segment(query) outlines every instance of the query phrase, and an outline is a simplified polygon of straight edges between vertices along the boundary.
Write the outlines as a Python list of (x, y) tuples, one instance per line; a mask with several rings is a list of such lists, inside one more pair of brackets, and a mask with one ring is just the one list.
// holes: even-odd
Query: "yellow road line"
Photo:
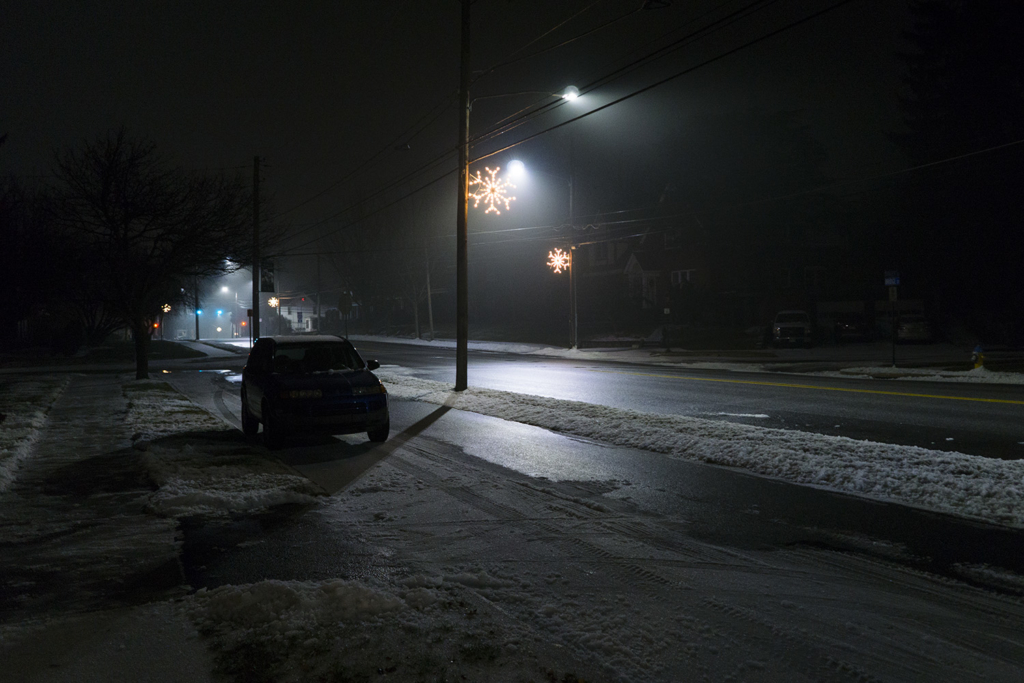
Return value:
[(671, 379), (727, 383), (756, 385), (808, 389), (854, 393), (877, 394), (883, 395), (981, 402), (1024, 405), (1024, 400), (1016, 400), (925, 394), (902, 392), (822, 386), (790, 383), (699, 377), (679, 375), (673, 375), (593, 369), (592, 371), (613, 374), (619, 374)]

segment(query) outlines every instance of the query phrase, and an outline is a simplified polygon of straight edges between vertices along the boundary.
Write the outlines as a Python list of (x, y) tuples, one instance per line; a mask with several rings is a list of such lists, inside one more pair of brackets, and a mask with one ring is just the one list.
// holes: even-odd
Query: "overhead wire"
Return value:
[[(312, 229), (319, 227), (343, 214), (369, 199), (379, 195), (386, 191), (404, 183), (408, 179), (428, 170), (431, 167), (437, 163), (439, 163), (455, 152), (449, 151), (437, 157), (433, 160), (422, 165), (412, 172), (390, 183), (373, 194), (369, 197), (364, 198), (342, 209), (327, 217), (310, 223), (302, 230), (295, 234), (301, 234), (307, 232)], [(728, 19), (734, 16), (739, 12), (741, 12), (764, 2), (767, 1), (769, 5), (777, 1), (778, 0), (757, 0), (757, 1), (746, 6), (722, 19)], [(711, 10), (702, 14), (699, 18), (704, 16), (727, 3), (723, 3), (722, 5), (717, 6)], [(601, 84), (608, 82), (607, 77), (602, 79), (598, 79), (597, 83), (600, 84), (597, 87)], [(617, 73), (624, 71), (620, 69), (612, 73), (613, 77)], [(685, 40), (691, 38), (695, 33), (682, 39)], [(563, 104), (565, 103), (559, 100), (556, 104)], [(701, 31), (706, 31), (708, 27), (704, 27)], [(687, 25), (693, 24), (693, 21), (687, 23)], [(656, 54), (664, 49), (663, 49), (651, 54)], [(644, 60), (637, 60), (636, 64)], [(474, 159), (471, 161), (477, 161), (480, 159)], [(624, 68), (627, 68), (632, 65), (628, 65)], [(536, 42), (536, 38), (535, 40), (530, 42)], [(503, 121), (507, 120), (507, 116)], [(597, 3), (593, 3), (592, 6)], [(550, 31), (546, 32), (550, 34)], [(670, 33), (663, 35), (669, 35)], [(525, 108), (529, 110), (529, 107)], [(525, 111), (524, 109), (519, 111)], [(553, 130), (553, 128), (548, 130)]]
[[(409, 142), (434, 122), (451, 104), (457, 95), (457, 91), (446, 97), (440, 104), (433, 107), (412, 125), (407, 128), (386, 145), (368, 159), (341, 178), (323, 190), (279, 213), (278, 217), (282, 216), (306, 205), (335, 189), (374, 162), (390, 149), (394, 148), (396, 144), (403, 140)], [(420, 125), (427, 117), (431, 119), (421, 126)], [(414, 131), (410, 136), (409, 131)]]
[(682, 70), (605, 104), (543, 130), (527, 136), (519, 141), (473, 159), (475, 163), (496, 155), (518, 146), (547, 133), (588, 117), (661, 86), (678, 78), (730, 56), (742, 50), (762, 42), (850, 3), (855, 0), (841, 0), (837, 3), (746, 42), (735, 48), (726, 51), (714, 57)]
[[(586, 84), (580, 89), (582, 94), (586, 94), (606, 85), (623, 76), (666, 56), (699, 40), (703, 39), (777, 3), (780, 0), (756, 0), (733, 12), (674, 41)], [(471, 142), (476, 143), (505, 134), (550, 111), (568, 105), (564, 100), (546, 102), (538, 107), (536, 102), (513, 115), (499, 121), (489, 130), (474, 137)], [(715, 10), (709, 10), (683, 26), (662, 35), (662, 39), (666, 36), (694, 23)], [(515, 116), (536, 106), (533, 111), (506, 123)], [(714, 9), (721, 7), (729, 3), (724, 3)]]
[[(506, 151), (538, 137), (609, 108), (739, 52), (817, 18), (850, 3), (854, 0), (842, 0), (828, 7), (791, 22), (729, 50), (652, 83), (606, 104), (527, 136), (509, 145), (471, 160), (478, 162)], [(297, 247), (307, 246), (330, 235), (339, 233), (364, 219), (400, 202), (419, 191), (434, 184), (458, 169), (454, 169), (387, 204), (359, 219), (348, 223)], [(379, 190), (363, 200), (377, 196), (442, 161), (454, 152), (449, 152), (423, 165), (415, 171)], [(310, 227), (318, 226), (347, 212), (351, 207), (347, 207), (316, 223)], [(752, 3), (748, 8), (761, 3)], [(770, 4), (777, 0), (768, 0)]]

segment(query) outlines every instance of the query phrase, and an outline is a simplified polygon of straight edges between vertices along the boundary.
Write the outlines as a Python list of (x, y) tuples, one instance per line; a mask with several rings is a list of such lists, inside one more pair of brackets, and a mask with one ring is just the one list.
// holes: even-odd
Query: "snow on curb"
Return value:
[(70, 382), (70, 377), (41, 376), (26, 380), (19, 380), (7, 383), (0, 395), (0, 412), (6, 416), (0, 426), (0, 493), (7, 491), (15, 479), (20, 463), (27, 457), (45, 422), (48, 413)]
[(1024, 384), (1024, 374), (1018, 373), (993, 371), (983, 367), (977, 368), (967, 371), (946, 371), (934, 368), (855, 367), (851, 367), (838, 371), (824, 371), (805, 374), (836, 377), (868, 377), (876, 379), (901, 379), (906, 380), (969, 383)]
[[(149, 509), (156, 514), (172, 517), (197, 515), (223, 516), (238, 512), (254, 512), (285, 504), (312, 504), (323, 493), (314, 483), (294, 472), (256, 447), (248, 447), (231, 438), (223, 438), (235, 430), (163, 382), (142, 380), (125, 383), (124, 388), (130, 403), (126, 420), (136, 431), (133, 440), (137, 448), (144, 451), (142, 462), (159, 488), (150, 496)], [(168, 436), (184, 436), (188, 440), (156, 441)]]
[(667, 454), (677, 458), (744, 469), (761, 475), (875, 499), (922, 507), (935, 511), (1024, 529), (1024, 461), (1003, 461), (964, 454), (747, 425), (691, 417), (651, 414), (584, 403), (487, 389), (470, 389), (456, 394), (447, 383), (421, 379), (382, 370), (377, 372), (393, 396), (439, 404), (612, 444)]

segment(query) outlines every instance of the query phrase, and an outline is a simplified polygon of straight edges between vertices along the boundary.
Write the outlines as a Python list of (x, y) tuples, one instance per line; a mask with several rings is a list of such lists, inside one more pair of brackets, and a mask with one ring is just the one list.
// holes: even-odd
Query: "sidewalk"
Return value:
[(210, 660), (193, 626), (171, 599), (188, 591), (179, 566), (176, 522), (149, 514), (144, 507), (153, 488), (140, 462), (141, 451), (134, 449), (124, 418), (128, 403), (122, 394), (122, 377), (115, 375), (74, 375), (67, 389), (51, 408), (30, 456), (24, 461), (0, 507), (0, 538), (4, 547), (0, 562), (0, 634), (0, 654), (5, 681), (209, 681)]

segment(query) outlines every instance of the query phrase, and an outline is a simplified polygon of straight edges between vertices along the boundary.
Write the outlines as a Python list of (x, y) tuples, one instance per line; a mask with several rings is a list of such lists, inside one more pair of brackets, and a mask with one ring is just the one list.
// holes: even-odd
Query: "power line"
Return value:
[[(526, 137), (516, 142), (472, 160), (478, 162), (506, 151), (547, 133), (616, 105), (739, 52), (817, 18), (849, 3), (854, 0), (841, 0), (835, 4), (806, 16), (760, 36), (693, 66), (687, 68), (601, 106)], [(457, 170), (453, 169), (444, 175), (406, 194), (359, 219), (296, 247), (300, 248), (348, 228), (362, 220), (396, 204), (431, 185)], [(375, 197), (410, 178), (420, 174), (452, 154), (448, 152), (396, 181), (389, 184), (366, 199)], [(310, 228), (318, 226), (331, 219), (341, 215), (362, 202), (345, 208), (329, 217), (311, 225)], [(732, 17), (739, 13), (752, 8), (759, 3), (752, 3), (728, 16)], [(777, 0), (770, 0), (770, 5)]]
[[(435, 106), (414, 123), (368, 159), (340, 179), (321, 191), (279, 213), (278, 216), (282, 216), (306, 205), (333, 190), (354, 176), (359, 172), (377, 160), (382, 155), (401, 141), (409, 142), (434, 122), (451, 104), (457, 93), (453, 92), (446, 97), (440, 104)], [(419, 125), (430, 116), (430, 120), (421, 126)], [(409, 136), (410, 130), (414, 132)]]
[[(402, 184), (406, 180), (416, 176), (423, 172), (426, 172), (431, 167), (442, 161), (453, 153), (449, 151), (422, 165), (413, 171), (390, 183), (368, 197), (362, 199), (338, 211), (331, 215), (317, 221), (311, 223), (297, 234), (301, 234), (309, 231), (309, 230), (322, 225), (328, 221), (341, 215), (354, 208), (360, 204), (390, 189)], [(640, 60), (636, 60), (635, 62), (605, 76), (597, 79), (594, 83), (595, 85), (587, 86), (592, 89), (611, 81), (618, 73), (623, 72), (624, 69), (629, 69), (632, 65), (634, 69), (639, 67), (641, 62), (662, 51), (666, 48), (661, 48), (663, 49), (646, 56)], [(723, 21), (728, 20), (748, 10), (765, 1), (766, 0), (757, 0), (757, 2), (745, 6), (725, 17), (717, 22), (715, 23), (719, 23)], [(534, 114), (528, 114), (522, 119), (527, 120), (549, 108), (552, 106), (560, 106), (566, 103), (560, 99), (553, 105), (546, 105), (537, 110)], [(696, 32), (685, 37), (680, 40), (687, 40), (698, 34), (700, 32)], [(500, 131), (496, 133), (492, 131), (487, 134), (493, 136), (509, 131)], [(530, 106), (516, 113), (517, 114), (527, 110), (534, 105), (530, 105)], [(693, 21), (695, 21), (701, 17), (706, 16), (709, 12), (706, 12)], [(768, 5), (772, 4), (778, 0), (769, 0)], [(700, 31), (707, 31), (709, 27), (705, 27)], [(487, 157), (481, 157), (472, 161), (477, 161)], [(500, 123), (503, 121), (508, 120), (509, 117), (498, 122)], [(547, 130), (550, 130), (559, 127), (558, 125), (554, 127)], [(519, 143), (524, 142), (531, 138), (527, 138)], [(723, 5), (720, 5), (713, 9), (717, 9)], [(679, 43), (681, 41), (676, 41), (674, 45)], [(744, 18), (742, 15), (738, 18)], [(715, 10), (709, 10), (710, 12)], [(688, 22), (692, 24), (694, 22)], [(481, 137), (479, 135), (477, 139)], [(500, 152), (505, 150), (499, 150)], [(723, 26), (718, 28), (725, 27)]]
[(610, 107), (635, 97), (690, 73), (727, 57), (821, 16), (849, 3), (855, 0), (841, 0), (836, 4), (788, 24), (696, 65), (683, 70), (606, 104), (526, 137), (510, 145), (473, 159), (475, 163), (518, 146), (530, 140), (602, 111)]
[[(587, 94), (614, 81), (623, 76), (658, 60), (699, 40), (703, 39), (777, 3), (780, 0), (756, 0), (723, 17), (639, 58), (593, 80), (581, 88), (581, 94)], [(513, 115), (501, 120), (490, 130), (476, 136), (472, 141), (476, 143), (508, 133), (543, 114), (567, 104), (564, 100), (546, 103), (521, 117), (514, 118), (534, 105), (523, 109)], [(723, 4), (698, 16), (692, 21), (661, 36), (661, 38), (692, 24), (727, 3)]]

